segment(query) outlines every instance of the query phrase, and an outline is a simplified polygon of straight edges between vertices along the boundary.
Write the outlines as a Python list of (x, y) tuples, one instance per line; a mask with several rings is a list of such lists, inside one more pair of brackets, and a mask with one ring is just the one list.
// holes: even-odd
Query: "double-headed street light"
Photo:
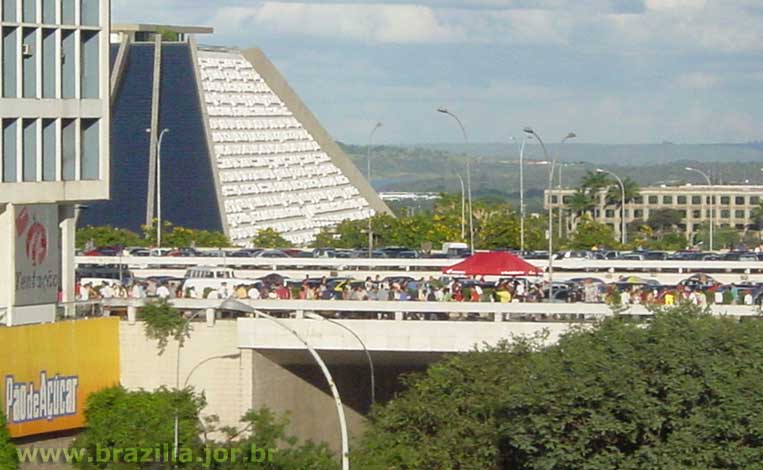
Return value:
[[(524, 180), (524, 156), (526, 145), (529, 140), (533, 139), (532, 135), (527, 134), (520, 145), (519, 164), (520, 194), (520, 253), (524, 254), (525, 248), (525, 204), (524, 197), (525, 199)], [(512, 137), (509, 139), (516, 142), (516, 138)]]
[(624, 246), (627, 242), (627, 237), (626, 210), (626, 198), (625, 187), (622, 179), (612, 172), (604, 169), (598, 168), (595, 172), (602, 174), (608, 174), (616, 179), (621, 189), (621, 242)]
[(553, 302), (553, 255), (553, 210), (550, 199), (553, 191), (553, 179), (556, 160), (550, 158), (546, 147), (540, 135), (536, 133), (532, 127), (525, 127), (524, 130), (525, 134), (530, 135), (537, 139), (541, 146), (545, 156), (546, 160), (551, 162), (548, 181), (548, 192), (549, 196), (548, 207), (548, 267), (549, 289), (549, 302)]
[[(161, 185), (162, 182), (161, 177), (161, 158), (162, 144), (165, 134), (170, 132), (170, 128), (165, 128), (160, 133), (157, 144), (156, 176), (156, 187), (157, 191), (156, 196), (156, 203), (157, 225), (156, 231), (157, 243), (157, 247), (161, 249), (162, 239), (161, 241), (162, 231), (162, 216)], [(151, 134), (152, 130), (147, 127), (146, 133)]]
[(308, 351), (320, 368), (324, 376), (327, 381), (335, 402), (340, 426), (341, 440), (341, 454), (342, 470), (350, 470), (349, 455), (349, 438), (347, 425), (343, 405), (335, 382), (327, 366), (318, 353), (297, 331), (282, 320), (257, 310), (253, 307), (240, 301), (233, 299), (226, 299), (219, 307), (220, 310), (224, 310), (250, 314), (254, 314), (259, 318), (267, 319), (292, 334)]
[[(469, 217), (470, 241), (470, 250), (473, 255), (475, 250), (474, 243), (473, 211), (472, 198), (471, 173), (471, 157), (467, 154), (466, 170), (467, 182), (468, 203)], [(438, 108), (437, 112), (450, 116), (457, 122), (462, 132), (464, 141), (468, 146), (469, 140), (466, 130), (461, 121), (457, 116), (445, 108)]]
[(376, 403), (375, 392), (376, 387), (375, 384), (375, 372), (373, 360), (369, 351), (365, 343), (356, 332), (344, 324), (316, 313), (307, 312), (303, 315), (309, 319), (326, 322), (339, 327), (348, 332), (356, 339), (363, 349), (366, 356), (370, 371), (370, 396), (372, 405)]
[[(712, 193), (711, 198), (712, 203), (711, 206), (711, 213), (709, 223), (709, 247), (710, 251), (714, 251), (714, 227), (716, 220), (716, 195)], [(712, 181), (709, 175), (701, 170), (695, 168), (689, 167), (685, 167), (686, 171), (698, 173), (705, 178), (708, 185), (712, 190), (713, 185)]]
[[(558, 215), (559, 219), (558, 224), (558, 235), (560, 239), (563, 237), (563, 210), (564, 212), (563, 195), (562, 191), (563, 189), (563, 179), (562, 174), (565, 164), (560, 161), (558, 172), (559, 181), (558, 179), (559, 199), (559, 211)], [(578, 136), (574, 132), (570, 132), (561, 140), (560, 149), (559, 149), (561, 153), (561, 147), (565, 142)]]
[(465, 198), (466, 200), (465, 191), (465, 186), (463, 178), (460, 173), (455, 173), (459, 181), (461, 189), (461, 240), (465, 240)]

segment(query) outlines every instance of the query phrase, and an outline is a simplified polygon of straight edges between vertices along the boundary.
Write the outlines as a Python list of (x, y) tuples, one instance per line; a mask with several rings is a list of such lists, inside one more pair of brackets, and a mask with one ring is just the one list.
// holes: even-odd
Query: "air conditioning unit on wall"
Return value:
[(25, 57), (31, 57), (33, 54), (33, 50), (30, 44), (22, 44), (22, 56)]

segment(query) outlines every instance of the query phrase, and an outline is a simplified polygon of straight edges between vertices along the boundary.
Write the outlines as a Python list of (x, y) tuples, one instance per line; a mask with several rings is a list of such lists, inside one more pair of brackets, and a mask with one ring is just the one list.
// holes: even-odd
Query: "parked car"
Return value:
[(248, 258), (257, 256), (261, 252), (264, 250), (260, 249), (240, 249), (229, 254), (228, 256), (232, 257), (243, 258)]
[(754, 261), (758, 261), (758, 255), (754, 253), (750, 252), (730, 252), (726, 254), (720, 259), (723, 261), (742, 261), (747, 262)]
[(644, 259), (645, 260), (655, 261), (659, 261), (666, 260), (668, 256), (668, 253), (659, 251), (650, 251), (643, 253)]
[(259, 258), (287, 258), (291, 257), (285, 252), (280, 250), (262, 250), (255, 254), (254, 257)]
[(399, 254), (403, 252), (408, 252), (412, 249), (405, 247), (392, 247), (384, 247), (379, 250), (382, 251), (390, 258), (400, 258)]
[(106, 246), (108, 247), (100, 247), (90, 251), (84, 252), (84, 256), (112, 257), (119, 256), (121, 255), (122, 251), (121, 247), (111, 246), (112, 247)]

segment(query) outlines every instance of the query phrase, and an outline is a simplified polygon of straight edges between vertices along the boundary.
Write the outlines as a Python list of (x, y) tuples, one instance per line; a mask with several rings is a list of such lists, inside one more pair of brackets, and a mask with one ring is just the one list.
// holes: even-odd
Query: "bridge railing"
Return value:
[[(346, 301), (267, 300), (249, 301), (243, 302), (260, 311), (282, 317), (303, 318), (306, 313), (317, 313), (336, 319), (372, 319), (382, 321), (430, 320), (449, 321), (477, 320), (498, 322), (513, 321), (537, 321), (541, 322), (568, 321), (582, 322), (599, 320), (615, 315), (611, 307), (605, 304), (567, 303), (507, 303), (433, 302), (404, 302)], [(208, 324), (213, 324), (219, 312), (222, 301), (206, 299), (169, 299), (172, 305), (182, 311), (205, 310)], [(136, 321), (137, 311), (151, 301), (146, 299), (109, 299), (102, 301), (102, 309), (106, 314), (122, 312), (129, 321)], [(761, 311), (757, 306), (735, 305), (715, 305), (710, 308), (713, 315), (741, 318), (761, 317)], [(653, 316), (654, 312), (644, 305), (632, 305), (617, 314), (645, 318)]]

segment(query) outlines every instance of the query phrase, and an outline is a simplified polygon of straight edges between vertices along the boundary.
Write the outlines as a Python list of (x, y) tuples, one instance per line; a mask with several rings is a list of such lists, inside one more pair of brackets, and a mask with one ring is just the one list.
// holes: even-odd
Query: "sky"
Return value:
[(524, 126), (531, 126), (548, 142), (556, 142), (573, 130), (581, 143), (689, 143), (744, 142), (763, 139), (763, 0), (396, 0), (384, 1), (126, 0), (112, 0), (113, 23), (132, 22), (213, 26), (216, 34), (197, 39), (203, 44), (262, 48), (336, 140), (365, 145), (376, 122), (384, 124), (374, 135), (374, 144), (446, 143), (463, 141), (456, 122), (435, 110), (445, 106), (462, 120), (471, 142), (505, 142), (521, 136)]

